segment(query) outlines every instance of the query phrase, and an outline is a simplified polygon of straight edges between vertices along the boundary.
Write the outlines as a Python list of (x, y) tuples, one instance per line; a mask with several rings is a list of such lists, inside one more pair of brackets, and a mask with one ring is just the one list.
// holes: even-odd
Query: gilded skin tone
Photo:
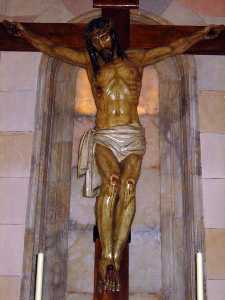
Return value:
[[(34, 34), (18, 23), (13, 23), (5, 22), (6, 26), (14, 35), (21, 36), (42, 52), (48, 55), (56, 57), (68, 63), (79, 66), (86, 69), (91, 86), (97, 110), (96, 119), (96, 129), (109, 128), (118, 125), (125, 125), (135, 123), (140, 124), (137, 109), (139, 98), (144, 67), (155, 63), (172, 56), (184, 53), (186, 50), (199, 41), (207, 37), (212, 29), (219, 32), (221, 28), (209, 26), (188, 37), (179, 39), (165, 47), (161, 47), (149, 50), (136, 49), (127, 50), (123, 58), (119, 57), (112, 41), (111, 28), (111, 23), (101, 28), (96, 28), (91, 32), (89, 37), (95, 49), (99, 54), (98, 58), (99, 70), (95, 75), (88, 51), (80, 51), (60, 46), (55, 46), (53, 42), (42, 37)], [(135, 212), (135, 193), (136, 185), (140, 172), (142, 160), (142, 155), (136, 155), (132, 154), (126, 157), (123, 161), (119, 163), (111, 150), (99, 144), (96, 144), (95, 158), (102, 181), (99, 195), (96, 202), (96, 217), (102, 248), (102, 255), (99, 266), (100, 278), (105, 290), (114, 292), (120, 290), (119, 272), (122, 253), (128, 238)]]

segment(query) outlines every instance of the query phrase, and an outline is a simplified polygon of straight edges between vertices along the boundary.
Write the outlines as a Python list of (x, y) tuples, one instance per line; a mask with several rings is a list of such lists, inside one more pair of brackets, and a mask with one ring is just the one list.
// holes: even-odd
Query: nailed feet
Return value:
[(99, 279), (98, 285), (98, 289), (101, 294), (103, 291), (107, 292), (111, 292), (113, 293), (118, 292), (120, 291), (120, 287), (119, 272), (116, 268), (114, 262), (113, 263), (112, 259), (109, 259), (102, 257), (99, 263), (100, 281)]

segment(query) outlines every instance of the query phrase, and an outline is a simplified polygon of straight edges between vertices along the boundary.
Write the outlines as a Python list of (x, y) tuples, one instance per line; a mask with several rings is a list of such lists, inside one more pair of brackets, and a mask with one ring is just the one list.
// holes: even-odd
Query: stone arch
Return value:
[[(160, 203), (161, 209), (162, 262), (162, 299), (174, 300), (187, 299), (195, 299), (195, 276), (194, 255), (197, 250), (203, 250), (203, 237), (202, 208), (199, 184), (199, 142), (197, 112), (196, 81), (196, 71), (194, 59), (189, 56), (180, 56), (166, 60), (154, 65), (159, 77), (160, 125), (161, 187)], [(43, 56), (40, 68), (36, 116), (35, 139), (33, 151), (32, 169), (26, 227), (23, 275), (20, 300), (33, 300), (36, 257), (38, 251), (45, 250), (46, 256), (44, 286), (44, 299), (63, 299), (66, 292), (67, 262), (67, 246), (70, 184), (71, 184), (71, 169), (73, 126), (73, 109), (75, 94), (75, 80), (78, 68), (61, 62), (53, 58)], [(168, 24), (163, 19), (144, 13), (132, 14), (132, 22), (139, 22), (149, 24)], [(70, 21), (74, 22), (86, 22), (100, 14), (98, 9)]]

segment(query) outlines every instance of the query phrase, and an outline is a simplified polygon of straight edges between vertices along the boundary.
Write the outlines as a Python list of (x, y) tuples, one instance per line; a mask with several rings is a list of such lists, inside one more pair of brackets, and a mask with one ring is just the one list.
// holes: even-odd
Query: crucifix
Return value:
[[(3, 42), (0, 50), (18, 50), (41, 51), (51, 56), (55, 56), (69, 63), (83, 67), (87, 70), (97, 108), (96, 127), (87, 133), (82, 140), (80, 149), (81, 161), (78, 167), (81, 175), (86, 174), (85, 195), (90, 196), (97, 196), (96, 207), (96, 219), (98, 230), (96, 230), (95, 288), (94, 295), (94, 300), (118, 299), (128, 299), (128, 239), (135, 210), (135, 188), (140, 172), (141, 163), (145, 150), (145, 142), (144, 131), (139, 121), (137, 113), (137, 107), (144, 67), (171, 56), (185, 53), (198, 54), (224, 54), (224, 27), (217, 26), (213, 27), (161, 26), (129, 25), (129, 9), (138, 7), (138, 1), (109, 1), (102, 1), (95, 0), (94, 7), (102, 8), (103, 18), (99, 18), (90, 22), (87, 27), (82, 24), (18, 24), (4, 23), (8, 30), (15, 37), (10, 39), (3, 31), (0, 32)], [(100, 184), (95, 187), (96, 171), (100, 177)], [(85, 29), (86, 51), (83, 35)], [(88, 157), (83, 157), (83, 153), (88, 153)], [(84, 147), (91, 144), (89, 148)]]

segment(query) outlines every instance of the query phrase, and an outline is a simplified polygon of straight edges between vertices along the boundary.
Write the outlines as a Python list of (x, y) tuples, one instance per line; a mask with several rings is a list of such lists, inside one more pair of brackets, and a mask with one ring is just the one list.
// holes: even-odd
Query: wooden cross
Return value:
[[(161, 46), (165, 46), (181, 37), (189, 36), (199, 30), (203, 28), (203, 26), (186, 26), (164, 25), (154, 25), (132, 24), (129, 27), (129, 9), (138, 8), (138, 0), (94, 0), (94, 8), (102, 8), (103, 15), (109, 16), (113, 19), (121, 37), (122, 45), (126, 48), (142, 48), (149, 49)], [(34, 32), (50, 39), (58, 44), (67, 46), (73, 48), (77, 48), (81, 49), (85, 47), (84, 32), (85, 24), (78, 23), (74, 24), (68, 23), (26, 23), (26, 27)], [(223, 31), (218, 38), (211, 40), (205, 40), (201, 41), (186, 51), (187, 54), (204, 55), (225, 55), (225, 31)], [(39, 51), (23, 39), (10, 36), (6, 33), (5, 29), (0, 22), (0, 51)]]
[[(202, 26), (196, 26), (150, 25), (130, 24), (130, 9), (138, 8), (139, 0), (93, 0), (94, 8), (102, 8), (102, 14), (113, 19), (116, 29), (119, 33), (121, 43), (124, 48), (142, 48), (149, 49), (161, 46), (165, 46), (181, 37), (189, 36), (204, 27)], [(41, 23), (26, 23), (26, 27), (35, 33), (48, 38), (60, 45), (64, 45), (76, 49), (81, 49), (85, 47), (84, 32), (85, 24)], [(101, 249), (98, 236), (95, 236), (96, 243), (95, 266), (95, 285), (94, 300), (128, 300), (128, 271), (129, 251), (128, 247), (125, 249), (126, 253), (122, 262), (121, 273), (121, 292), (113, 295), (105, 294), (101, 295), (96, 287), (97, 271), (97, 267)], [(219, 37), (214, 40), (206, 40), (198, 43), (185, 52), (189, 54), (225, 55), (225, 30)], [(26, 41), (18, 37), (9, 36), (0, 22), (0, 51), (39, 51)]]

